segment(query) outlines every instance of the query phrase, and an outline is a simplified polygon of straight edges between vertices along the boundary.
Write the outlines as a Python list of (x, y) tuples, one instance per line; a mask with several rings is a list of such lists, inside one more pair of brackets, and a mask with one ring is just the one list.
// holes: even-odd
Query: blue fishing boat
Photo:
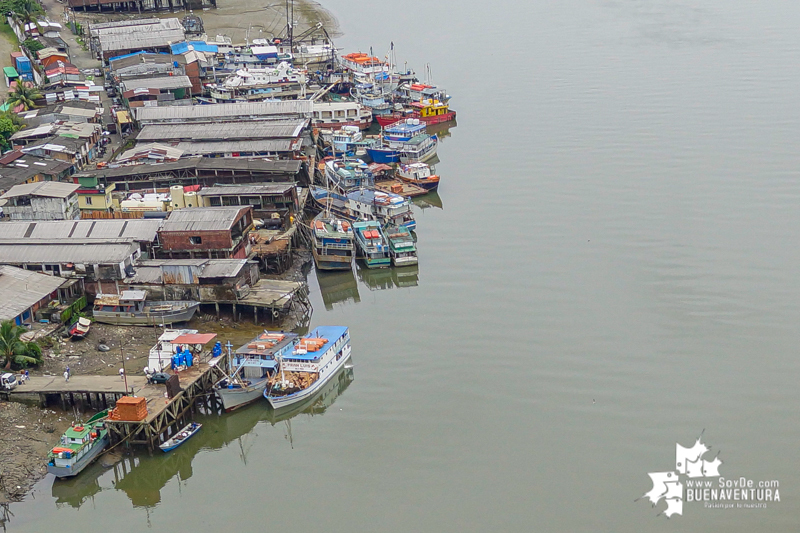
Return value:
[(373, 220), (377, 221), (383, 226), (390, 224), (402, 226), (413, 232), (416, 228), (416, 223), (409, 199), (394, 193), (382, 191), (374, 187), (366, 187), (343, 193), (312, 186), (311, 191), (312, 198), (322, 209), (326, 209), (347, 220), (354, 222), (358, 221)]
[(264, 396), (275, 410), (287, 407), (309, 398), (322, 388), (345, 364), (351, 354), (349, 328), (342, 326), (320, 326), (295, 342), (291, 351), (282, 352), (278, 360), (278, 370), (270, 379), (269, 385), (264, 392)]
[(438, 143), (438, 136), (425, 134), (426, 124), (418, 119), (411, 118), (399, 121), (383, 129), (380, 142), (377, 146), (367, 147), (367, 153), (375, 163), (392, 164), (390, 163), (423, 161), (435, 156)]
[(391, 266), (390, 246), (388, 241), (379, 224), (374, 221), (353, 222), (353, 227), (355, 234), (355, 239), (358, 252), (357, 256), (362, 259), (365, 265), (369, 268), (385, 268)]
[(200, 430), (203, 424), (192, 422), (183, 428), (175, 435), (161, 444), (159, 447), (163, 452), (168, 452), (176, 448), (185, 442)]
[(325, 162), (325, 178), (330, 189), (344, 193), (355, 189), (374, 185), (374, 177), (364, 160), (345, 157), (334, 159)]

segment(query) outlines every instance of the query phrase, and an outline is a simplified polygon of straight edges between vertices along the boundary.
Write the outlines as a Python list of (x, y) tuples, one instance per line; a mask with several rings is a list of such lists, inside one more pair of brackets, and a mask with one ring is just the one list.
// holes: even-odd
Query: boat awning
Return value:
[(170, 342), (173, 344), (190, 344), (188, 345), (200, 344), (204, 345), (212, 340), (218, 335), (210, 333), (202, 334), (198, 333), (199, 334), (184, 334), (179, 336)]

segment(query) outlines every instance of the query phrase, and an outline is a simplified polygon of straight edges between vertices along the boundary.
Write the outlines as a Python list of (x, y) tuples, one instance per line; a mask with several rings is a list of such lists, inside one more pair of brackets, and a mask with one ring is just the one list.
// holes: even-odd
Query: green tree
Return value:
[(9, 117), (0, 116), (0, 149), (4, 152), (11, 149), (12, 147), (9, 138), (20, 129)]
[(44, 10), (38, 0), (12, 0), (10, 3), (11, 11), (21, 19), (25, 23), (34, 22), (38, 15), (44, 15)]
[(31, 38), (27, 38), (22, 44), (27, 50), (33, 54), (43, 49), (45, 46), (38, 41)]
[(35, 342), (25, 342), (21, 340), (21, 336), (25, 331), (25, 329), (14, 324), (14, 321), (5, 321), (0, 324), (0, 357), (3, 357), (5, 362), (4, 368), (8, 371), (13, 363), (23, 367), (30, 365), (38, 365), (41, 361), (41, 349)]
[(10, 93), (7, 100), (12, 109), (17, 107), (19, 104), (23, 106), (24, 110), (28, 110), (35, 107), (35, 100), (41, 98), (41, 94), (27, 83), (19, 81), (15, 87), (14, 91)]

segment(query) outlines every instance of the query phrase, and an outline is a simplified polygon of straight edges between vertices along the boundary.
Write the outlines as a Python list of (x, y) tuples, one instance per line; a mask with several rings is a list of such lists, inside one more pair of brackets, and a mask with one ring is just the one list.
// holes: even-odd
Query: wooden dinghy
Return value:
[(178, 447), (195, 434), (201, 429), (202, 425), (193, 421), (178, 432), (178, 433), (163, 443), (159, 446), (162, 451), (167, 452), (172, 450)]

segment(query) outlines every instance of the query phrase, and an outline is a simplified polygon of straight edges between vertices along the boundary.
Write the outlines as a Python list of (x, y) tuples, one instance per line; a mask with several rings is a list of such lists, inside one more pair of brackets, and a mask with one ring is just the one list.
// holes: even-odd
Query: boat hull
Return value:
[(438, 179), (434, 181), (428, 180), (416, 180), (404, 177), (398, 174), (397, 177), (404, 182), (409, 183), (424, 189), (428, 192), (434, 191), (438, 189), (439, 183)]
[(114, 325), (132, 325), (149, 326), (189, 321), (193, 316), (199, 307), (199, 302), (193, 303), (182, 309), (176, 311), (165, 313), (121, 313), (102, 311), (94, 311), (94, 318), (98, 322)]
[(399, 151), (393, 150), (386, 150), (367, 148), (366, 150), (371, 159), (376, 163), (383, 164), (387, 164), (396, 163), (399, 161), (400, 155)]
[(420, 117), (412, 115), (404, 114), (377, 115), (374, 117), (376, 122), (382, 127), (386, 127), (406, 118), (415, 118), (427, 124), (425, 125), (431, 125), (454, 121), (456, 118), (456, 111), (452, 111), (440, 115), (425, 117)]
[(59, 478), (73, 477), (78, 474), (97, 458), (109, 444), (109, 438), (107, 432), (103, 437), (99, 438), (90, 452), (85, 455), (73, 465), (70, 467), (63, 466), (47, 465), (47, 472), (52, 474)]
[(168, 452), (173, 450), (178, 447), (184, 443), (192, 437), (201, 429), (202, 425), (197, 423), (193, 429), (190, 424), (179, 431), (179, 434), (184, 431), (188, 431), (189, 432), (188, 436), (177, 442), (173, 441), (174, 437), (164, 442), (158, 447), (164, 452)]
[(342, 368), (349, 359), (351, 355), (351, 348), (349, 343), (342, 348), (342, 357), (331, 370), (329, 370), (324, 378), (318, 380), (309, 387), (295, 393), (284, 396), (265, 396), (269, 402), (271, 407), (275, 410), (283, 409), (303, 401), (312, 396), (318, 391), (322, 389), (327, 382)]
[(413, 266), (418, 264), (418, 258), (415, 256), (410, 256), (408, 257), (392, 257), (392, 261), (395, 267)]
[(245, 388), (234, 388), (232, 389), (219, 387), (216, 391), (222, 402), (225, 411), (229, 412), (251, 403), (262, 397), (268, 382), (266, 377)]
[(324, 255), (318, 252), (316, 248), (312, 248), (312, 253), (317, 270), (350, 270), (352, 267), (352, 256)]

